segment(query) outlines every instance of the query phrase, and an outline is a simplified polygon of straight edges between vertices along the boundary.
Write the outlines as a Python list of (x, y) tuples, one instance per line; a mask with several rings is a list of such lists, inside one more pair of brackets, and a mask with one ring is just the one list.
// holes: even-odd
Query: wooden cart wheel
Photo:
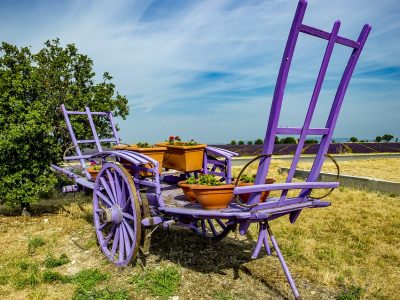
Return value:
[(104, 164), (97, 177), (95, 182), (93, 194), (94, 224), (99, 245), (105, 256), (117, 266), (125, 266), (135, 259), (139, 248), (141, 233), (141, 211), (136, 189), (130, 174), (123, 166), (111, 163)]
[(196, 226), (198, 227), (194, 230), (197, 235), (205, 237), (210, 239), (213, 241), (217, 242), (221, 240), (227, 236), (230, 232), (236, 228), (236, 225), (228, 225), (229, 220), (227, 219), (200, 219), (202, 220), (198, 220)]

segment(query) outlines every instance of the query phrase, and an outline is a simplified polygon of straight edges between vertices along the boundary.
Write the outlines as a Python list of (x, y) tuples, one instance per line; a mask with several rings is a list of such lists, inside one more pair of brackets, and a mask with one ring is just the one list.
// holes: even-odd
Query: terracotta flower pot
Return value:
[(196, 199), (201, 205), (204, 208), (209, 210), (214, 209), (220, 209), (228, 207), (229, 203), (233, 200), (233, 194), (234, 184), (224, 184), (226, 185), (212, 186), (198, 185), (194, 185), (191, 187), (195, 195)]
[(163, 167), (170, 169), (178, 170), (185, 172), (189, 172), (201, 170), (203, 166), (204, 150), (206, 146), (205, 144), (201, 144), (192, 146), (185, 146), (171, 145), (162, 143), (157, 145), (164, 145), (168, 148), (164, 156)]
[[(117, 149), (118, 150), (124, 150), (133, 151), (144, 154), (155, 160), (159, 163), (158, 168), (158, 172), (161, 173), (164, 156), (164, 154), (167, 149), (166, 147), (158, 147), (140, 148), (135, 145), (130, 145)], [(153, 173), (149, 172), (140, 171), (139, 174), (140, 176), (144, 176), (148, 177), (153, 175)], [(127, 160), (121, 159), (121, 163), (124, 164), (130, 164)], [(153, 166), (147, 163), (144, 167), (149, 168)], [(115, 146), (114, 149), (116, 149)]]
[(93, 181), (95, 181), (100, 170), (96, 170), (94, 169), (89, 167), (87, 170), (91, 177)]
[(194, 185), (192, 184), (188, 184), (185, 179), (185, 181), (180, 181), (178, 184), (178, 186), (182, 189), (187, 200), (191, 202), (197, 202), (196, 199), (196, 197), (192, 189), (190, 188)]
[[(242, 202), (247, 203), (247, 202), (249, 199), (251, 193), (247, 193), (245, 194), (241, 194), (239, 195), (242, 201)], [(266, 198), (269, 196), (270, 192), (271, 191), (265, 191), (261, 193), (260, 202), (265, 202)], [(250, 186), (255, 184), (253, 183), (249, 183), (239, 182), (238, 186)], [(270, 178), (267, 178), (265, 182), (267, 184), (271, 184), (275, 182), (275, 180)]]

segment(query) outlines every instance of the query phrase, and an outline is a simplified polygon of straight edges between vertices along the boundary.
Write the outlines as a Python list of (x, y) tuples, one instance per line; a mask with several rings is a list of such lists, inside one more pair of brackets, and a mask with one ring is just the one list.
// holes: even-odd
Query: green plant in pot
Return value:
[(187, 179), (188, 180), (180, 181), (178, 184), (178, 186), (182, 189), (187, 200), (191, 202), (197, 202), (195, 195), (191, 187), (194, 185), (198, 184), (198, 179), (195, 178), (195, 176), (192, 176)]
[(93, 181), (95, 180), (99, 172), (102, 167), (102, 165), (93, 163), (87, 168), (87, 170), (91, 177)]
[[(255, 174), (253, 175), (242, 174), (237, 185), (238, 186), (247, 186), (254, 185), (255, 180), (256, 176)], [(261, 193), (260, 202), (265, 202), (265, 201), (269, 195), (270, 191), (265, 191)], [(246, 203), (249, 199), (251, 193), (247, 193), (245, 194), (241, 194), (239, 195), (242, 201)], [(275, 182), (275, 180), (268, 177), (265, 181), (266, 184), (271, 184)]]
[(203, 208), (208, 209), (222, 209), (227, 207), (233, 198), (233, 194), (234, 184), (225, 184), (221, 182), (218, 178), (213, 175), (208, 174), (204, 174), (199, 176), (198, 183), (191, 186), (191, 188), (197, 200)]

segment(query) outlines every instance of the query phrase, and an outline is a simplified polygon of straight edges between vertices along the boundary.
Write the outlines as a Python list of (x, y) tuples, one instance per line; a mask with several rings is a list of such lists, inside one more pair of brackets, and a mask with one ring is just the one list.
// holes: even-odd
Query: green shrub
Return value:
[[(50, 171), (50, 163), (55, 163), (62, 160), (63, 152), (70, 146), (71, 141), (59, 106), (64, 103), (69, 110), (83, 110), (87, 104), (93, 111), (113, 111), (114, 115), (125, 117), (128, 113), (127, 98), (115, 93), (115, 86), (111, 82), (112, 77), (106, 72), (101, 83), (94, 84), (93, 61), (87, 56), (79, 53), (77, 48), (72, 43), (62, 48), (58, 39), (46, 42), (43, 49), (36, 53), (32, 53), (29, 47), (20, 48), (4, 42), (0, 45), (0, 151), (0, 204), (15, 206), (25, 203), (35, 203), (41, 195), (50, 195), (56, 181), (54, 173)], [(81, 139), (92, 139), (92, 133), (88, 126), (87, 118), (80, 116), (74, 116), (75, 132)], [(111, 131), (104, 118), (96, 118), (95, 121), (98, 131), (108, 135)]]

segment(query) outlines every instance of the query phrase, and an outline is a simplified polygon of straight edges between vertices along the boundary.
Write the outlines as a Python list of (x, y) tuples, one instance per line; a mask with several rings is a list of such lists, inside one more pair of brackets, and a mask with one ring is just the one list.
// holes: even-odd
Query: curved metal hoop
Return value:
[[(258, 156), (257, 156), (251, 160), (243, 167), (239, 173), (238, 177), (237, 177), (234, 185), (237, 187), (241, 176), (248, 166), (250, 166), (252, 163), (261, 158), (267, 158), (272, 156), (272, 154), (263, 154)], [(235, 202), (240, 206), (246, 208), (252, 208), (258, 205), (257, 203), (255, 204), (249, 205), (242, 202), (239, 195), (235, 195)]]

